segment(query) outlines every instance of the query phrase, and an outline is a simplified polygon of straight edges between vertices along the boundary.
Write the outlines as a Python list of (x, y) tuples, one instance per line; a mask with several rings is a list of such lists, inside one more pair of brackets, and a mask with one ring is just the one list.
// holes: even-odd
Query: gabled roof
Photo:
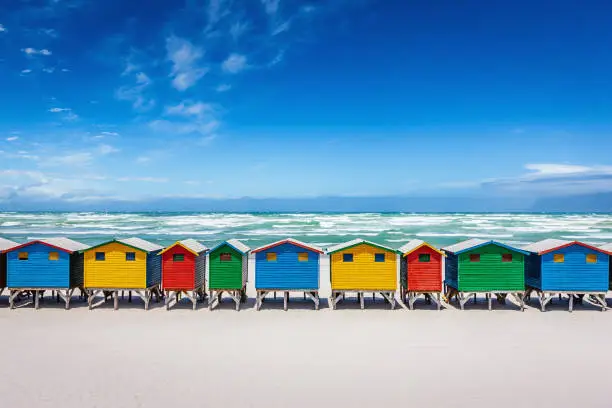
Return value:
[(88, 248), (88, 245), (67, 238), (59, 237), (57, 238), (49, 238), (30, 241), (26, 243), (16, 246), (5, 251), (6, 252), (12, 251), (26, 247), (35, 244), (41, 244), (69, 253), (71, 253), (84, 250)]
[(446, 254), (440, 250), (422, 240), (414, 239), (399, 248), (398, 251), (404, 256), (408, 255), (420, 248), (425, 246), (446, 257)]
[(199, 242), (193, 239), (188, 239), (184, 240), (178, 241), (162, 250), (160, 253), (160, 255), (173, 248), (176, 246), (180, 246), (184, 248), (196, 256), (208, 250), (208, 248)]
[(575, 245), (590, 249), (597, 252), (601, 252), (606, 254), (610, 254), (610, 250), (605, 249), (600, 247), (599, 248), (579, 241), (568, 241), (552, 239), (548, 239), (529, 245), (523, 249), (542, 255), (558, 250)]
[(612, 243), (608, 243), (600, 246), (599, 249), (602, 250), (612, 253)]
[(251, 249), (246, 245), (240, 241), (236, 239), (231, 239), (221, 243), (210, 249), (210, 253), (225, 245), (229, 246), (235, 250), (243, 254), (243, 255), (248, 253)]
[(19, 246), (19, 244), (10, 240), (3, 238), (0, 237), (0, 252), (7, 251), (15, 247)]
[(547, 251), (551, 250), (555, 248), (561, 247), (569, 243), (571, 241), (556, 239), (546, 239), (533, 243), (523, 247), (524, 250), (535, 253), (539, 253), (543, 251)]
[(302, 242), (291, 238), (286, 238), (288, 239), (281, 240), (252, 250), (252, 253), (256, 253), (281, 245), (285, 244), (289, 244), (293, 245), (315, 252), (322, 254), (324, 253), (322, 249), (314, 245), (308, 244)]
[(350, 241), (332, 246), (327, 248), (327, 253), (329, 254), (348, 249), (355, 246), (363, 244), (379, 248), (390, 252), (397, 253), (397, 250), (375, 243), (362, 239), (358, 238)]
[(115, 239), (108, 241), (102, 243), (83, 250), (81, 251), (88, 251), (94, 249), (113, 243), (117, 243), (122, 244), (137, 250), (143, 251), (147, 253), (163, 249), (163, 247), (159, 245), (150, 242), (139, 238), (133, 237), (134, 238), (120, 239)]
[(523, 254), (524, 255), (529, 255), (529, 252), (497, 241), (491, 240), (485, 240), (474, 238), (453, 245), (442, 248), (443, 251), (448, 252), (455, 254), (458, 254), (481, 247), (489, 245), (494, 245), (505, 248), (511, 251)]

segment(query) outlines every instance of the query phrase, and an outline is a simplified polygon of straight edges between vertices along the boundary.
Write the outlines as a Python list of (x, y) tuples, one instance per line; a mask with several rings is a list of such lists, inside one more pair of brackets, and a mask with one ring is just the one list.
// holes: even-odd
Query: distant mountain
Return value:
[(612, 212), (612, 193), (600, 193), (596, 194), (559, 197), (549, 197), (537, 199), (531, 208), (531, 211), (540, 212)]
[(248, 197), (232, 199), (168, 198), (155, 199), (144, 201), (115, 201), (83, 202), (49, 201), (44, 202), (0, 203), (0, 210), (9, 211), (153, 211), (226, 212), (483, 212), (528, 211), (532, 203), (519, 198), (433, 197), (328, 197), (306, 198), (252, 198)]

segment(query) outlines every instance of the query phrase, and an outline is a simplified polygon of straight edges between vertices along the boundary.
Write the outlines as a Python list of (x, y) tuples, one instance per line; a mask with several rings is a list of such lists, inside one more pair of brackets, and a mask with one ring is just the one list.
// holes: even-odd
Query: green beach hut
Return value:
[(525, 277), (525, 257), (530, 254), (526, 251), (495, 241), (478, 239), (471, 239), (441, 249), (448, 255), (445, 261), (445, 297), (447, 301), (456, 296), (462, 309), (472, 295), (476, 301), (476, 294), (484, 294), (488, 302), (489, 310), (491, 309), (491, 299), (494, 294), (500, 303), (504, 302), (508, 294), (514, 296), (519, 302), (522, 310), (524, 310)]
[(227, 293), (236, 303), (236, 310), (240, 309), (240, 303), (246, 300), (246, 286), (248, 274), (248, 255), (250, 248), (238, 240), (234, 239), (230, 239), (212, 248), (209, 253), (209, 310), (213, 310), (214, 306), (220, 304), (223, 293)]

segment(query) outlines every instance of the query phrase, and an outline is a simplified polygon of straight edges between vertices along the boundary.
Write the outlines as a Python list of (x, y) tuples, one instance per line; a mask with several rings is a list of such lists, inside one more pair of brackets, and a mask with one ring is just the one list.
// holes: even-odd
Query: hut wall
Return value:
[[(391, 251), (365, 244), (361, 244), (331, 254), (331, 282), (332, 290), (368, 290), (395, 291), (397, 288), (397, 255)], [(385, 262), (375, 262), (375, 254), (381, 254), (385, 255)], [(353, 254), (353, 262), (344, 262), (344, 254)]]
[[(190, 290), (194, 289), (195, 285), (196, 257), (195, 255), (179, 245), (177, 245), (161, 255), (162, 265), (162, 272), (163, 288), (170, 290)], [(184, 260), (175, 262), (173, 259), (174, 255), (180, 255), (184, 255)]]
[[(473, 291), (523, 291), (525, 288), (524, 265), (524, 260), (525, 256), (521, 253), (515, 252), (503, 247), (492, 244), (481, 247), (459, 254), (459, 290), (468, 292)], [(503, 262), (501, 257), (505, 254), (512, 254), (512, 262)], [(480, 254), (480, 262), (472, 262), (469, 256), (473, 254)]]
[[(422, 247), (405, 257), (407, 260), (407, 269), (403, 269), (407, 274), (407, 280), (408, 284), (407, 289), (410, 291), (425, 291), (438, 292), (442, 290), (442, 257), (439, 253), (428, 247)], [(419, 255), (430, 255), (430, 262), (419, 262)]]
[(205, 282), (206, 270), (206, 252), (201, 252), (195, 259), (195, 287), (199, 287), (203, 286)]
[(146, 267), (146, 283), (147, 287), (150, 287), (157, 284), (157, 285), (161, 284), (161, 279), (162, 275), (161, 268), (161, 256), (158, 254), (162, 251), (158, 250), (147, 254)]
[(0, 252), (0, 288), (2, 288), (6, 287), (6, 280), (7, 266), (6, 261), (7, 263), (7, 258), (6, 254), (1, 254)]
[[(85, 252), (84, 257), (85, 266), (84, 270), (85, 284), (85, 288), (108, 288), (143, 289), (146, 285), (146, 275), (147, 253), (143, 251), (132, 248), (117, 242), (113, 242), (99, 247), (94, 248)], [(105, 261), (96, 261), (95, 256), (95, 252), (105, 252)], [(135, 261), (126, 261), (126, 252), (135, 252)]]
[[(68, 288), (70, 285), (70, 254), (64, 251), (40, 243), (36, 243), (12, 251), (7, 254), (7, 287), (12, 288)], [(28, 260), (19, 260), (18, 257), (20, 252), (28, 252)], [(58, 260), (49, 260), (50, 251), (58, 253)]]
[[(563, 291), (595, 291), (600, 292), (607, 291), (609, 287), (609, 256), (604, 254), (579, 245), (573, 245), (541, 256), (542, 262), (542, 289), (550, 291), (558, 290)], [(587, 263), (586, 258), (587, 254), (593, 254), (597, 256), (597, 262), (593, 263)], [(564, 254), (564, 262), (554, 262), (554, 254)]]
[(454, 254), (448, 253), (445, 264), (445, 284), (455, 289), (459, 289), (458, 274), (458, 256)]
[(540, 256), (536, 254), (531, 254), (525, 258), (525, 284), (534, 288), (542, 289), (542, 261)]
[(84, 253), (75, 252), (70, 255), (70, 286), (71, 288), (83, 286), (84, 284)]
[[(279, 289), (318, 290), (319, 286), (319, 253), (292, 244), (286, 243), (268, 249), (264, 251), (256, 253), (255, 282), (256, 289)], [(308, 257), (307, 261), (298, 261), (298, 253), (307, 253)], [(267, 253), (276, 253), (276, 261), (267, 261)]]
[[(214, 289), (241, 289), (243, 286), (243, 265), (246, 266), (246, 263), (243, 258), (243, 254), (228, 245), (223, 245), (209, 254), (209, 288)], [(231, 260), (221, 260), (221, 254), (231, 254)]]

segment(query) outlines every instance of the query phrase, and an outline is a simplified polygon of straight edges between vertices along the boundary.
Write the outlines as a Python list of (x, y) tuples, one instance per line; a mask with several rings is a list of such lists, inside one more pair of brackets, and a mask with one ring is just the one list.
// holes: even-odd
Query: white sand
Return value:
[(2, 368), (0, 372), (0, 407), (169, 407), (184, 403), (194, 407), (367, 407), (394, 406), (451, 407), (458, 406), (481, 407), (575, 406), (612, 407), (612, 391), (608, 388), (612, 359), (612, 313), (581, 307), (571, 314), (556, 307), (544, 314), (533, 308), (522, 313), (510, 308), (490, 312), (477, 305), (468, 311), (449, 310), (389, 311), (381, 303), (365, 311), (350, 309), (311, 311), (309, 303), (297, 304), (287, 313), (268, 303), (260, 313), (250, 309), (235, 313), (229, 303), (213, 313), (203, 308), (193, 313), (187, 303), (169, 312), (159, 306), (145, 313), (139, 300), (132, 305), (122, 302), (120, 311), (113, 311), (110, 303), (92, 312), (75, 300), (73, 309), (65, 312), (57, 304), (46, 302), (38, 312), (28, 307), (9, 311), (4, 296), (0, 301), (0, 319)]

